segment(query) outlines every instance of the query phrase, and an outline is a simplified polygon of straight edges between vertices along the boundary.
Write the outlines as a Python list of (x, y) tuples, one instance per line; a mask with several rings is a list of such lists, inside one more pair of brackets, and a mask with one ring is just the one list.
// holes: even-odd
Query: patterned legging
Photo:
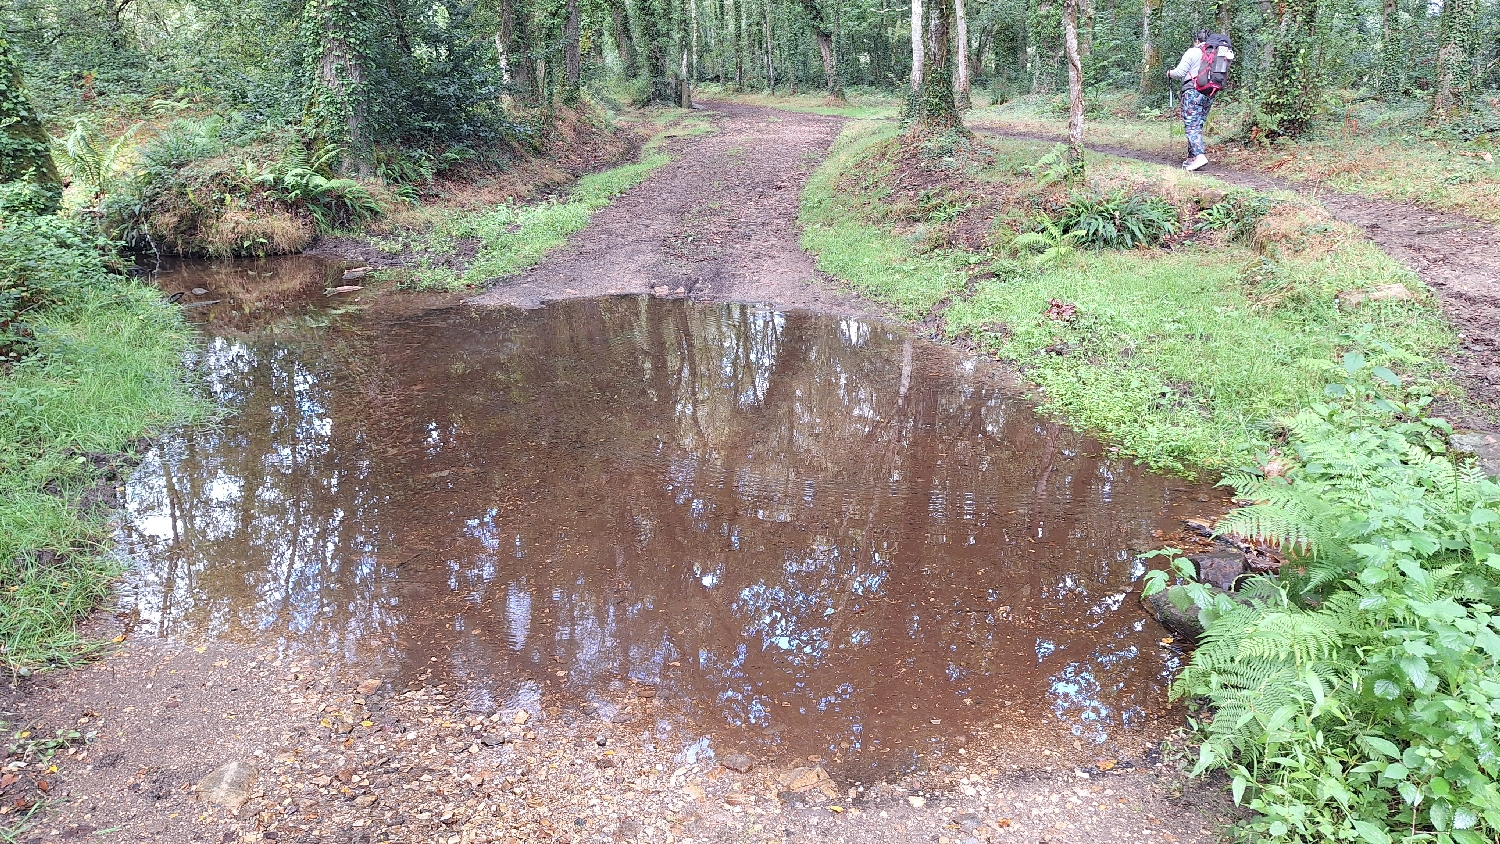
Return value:
[(1182, 114), (1189, 152), (1189, 158), (1204, 154), (1205, 150), (1202, 134), (1214, 97), (1200, 92), (1190, 86), (1182, 91)]

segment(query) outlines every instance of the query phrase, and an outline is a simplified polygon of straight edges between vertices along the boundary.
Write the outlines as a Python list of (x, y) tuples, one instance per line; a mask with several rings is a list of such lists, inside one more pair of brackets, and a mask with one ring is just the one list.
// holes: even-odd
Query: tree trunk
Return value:
[(1404, 40), (1401, 28), (1400, 6), (1398, 0), (1383, 0), (1383, 25), (1381, 47), (1381, 60), (1377, 88), (1384, 95), (1399, 93), (1404, 86), (1405, 66), (1406, 62)]
[(496, 46), (504, 82), (512, 87), (516, 93), (524, 97), (529, 96), (531, 89), (531, 76), (526, 58), (518, 48), (518, 42), (524, 40), (524, 23), (517, 18), (517, 0), (501, 0), (500, 6), (499, 25), (495, 38)]
[(950, 53), (952, 10), (948, 0), (927, 0), (923, 16), (926, 20), (925, 35), (921, 42), (924, 48), (922, 84), (915, 94), (908, 110), (907, 131), (916, 135), (962, 127), (954, 96)]
[(38, 210), (48, 214), (56, 209), (62, 192), (61, 178), (50, 153), (51, 138), (42, 126), (35, 110), (26, 94), (19, 60), (5, 38), (0, 33), (0, 116), (8, 121), (0, 130), (4, 133), (5, 143), (0, 146), (0, 182), (28, 181), (42, 191)]
[(628, 10), (625, 0), (612, 0), (610, 7), (612, 18), (614, 36), (620, 59), (622, 76), (626, 79), (634, 79), (638, 72), (638, 62), (633, 37), (631, 33)]
[(841, 97), (841, 93), (836, 64), (835, 46), (832, 28), (829, 23), (826, 13), (816, 0), (800, 0), (801, 6), (812, 22), (814, 35), (820, 52), (824, 73), (824, 87), (830, 97)]
[(1148, 97), (1160, 91), (1163, 86), (1162, 55), (1156, 39), (1156, 31), (1160, 18), (1163, 0), (1144, 0), (1142, 20), (1142, 44), (1143, 50), (1141, 75), (1139, 93), (1141, 97)]
[(773, 53), (772, 24), (771, 15), (772, 9), (770, 0), (765, 0), (763, 22), (764, 48), (764, 58), (767, 90), (774, 94), (776, 86), (775, 70)]
[(344, 154), (341, 169), (368, 176), (371, 172), (371, 148), (366, 134), (367, 96), (363, 57), (357, 48), (363, 43), (362, 31), (366, 28), (361, 9), (354, 4), (325, 0), (317, 0), (307, 8), (315, 32), (321, 40), (321, 48), (314, 74), (314, 90), (308, 100), (308, 115), (314, 135), (327, 142), (343, 146)]
[(968, 41), (968, 27), (964, 0), (954, 0), (954, 40), (957, 50), (955, 65), (955, 103), (958, 109), (965, 110), (971, 106), (970, 92), (971, 86)]
[(1437, 53), (1436, 84), (1431, 110), (1431, 118), (1436, 121), (1452, 120), (1464, 110), (1473, 73), (1475, 37), (1474, 33), (1477, 10), (1477, 0), (1444, 0), (1439, 20), (1439, 45)]
[(1081, 178), (1083, 170), (1083, 139), (1084, 117), (1083, 81), (1078, 38), (1078, 24), (1079, 0), (1064, 0), (1063, 13), (1064, 48), (1068, 66), (1069, 106), (1069, 119), (1068, 123), (1069, 145), (1068, 159), (1071, 173), (1075, 179)]
[(923, 83), (924, 74), (923, 31), (923, 0), (911, 0), (911, 42), (912, 54), (911, 89), (914, 94), (919, 92)]
[(578, 0), (566, 0), (564, 30), (564, 40), (565, 88), (563, 96), (565, 102), (570, 104), (576, 101), (581, 80), (580, 28)]

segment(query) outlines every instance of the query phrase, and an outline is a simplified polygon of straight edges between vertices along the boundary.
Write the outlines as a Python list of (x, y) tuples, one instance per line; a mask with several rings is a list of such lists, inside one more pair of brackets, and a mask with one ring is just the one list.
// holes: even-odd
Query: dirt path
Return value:
[[(1456, 424), (1474, 431), (1462, 440), (1464, 447), (1475, 451), (1492, 472), (1500, 472), (1500, 437), (1495, 426), (1500, 420), (1500, 246), (1500, 227), (1467, 217), (1333, 191), (1320, 186), (1286, 181), (1262, 173), (1212, 163), (1200, 173), (1234, 185), (1261, 191), (1278, 190), (1298, 193), (1322, 203), (1336, 219), (1360, 228), (1383, 250), (1412, 270), (1438, 293), (1443, 310), (1460, 336), (1458, 351), (1451, 360), (1460, 383), (1479, 407), (1478, 412), (1454, 413)], [(1180, 163), (1168, 154), (1110, 145), (1090, 145), (1097, 152), (1173, 167)], [(1009, 138), (1052, 142), (1064, 139), (1059, 135), (981, 128), (980, 133)]]
[(711, 103), (715, 134), (689, 139), (674, 150), (674, 160), (655, 172), (640, 186), (597, 213), (586, 228), (537, 267), (498, 284), (471, 300), (477, 304), (536, 307), (554, 300), (622, 293), (688, 296), (696, 300), (765, 302), (786, 308), (804, 308), (836, 313), (873, 314), (879, 309), (839, 289), (837, 283), (817, 272), (812, 256), (800, 249), (797, 219), (801, 190), (810, 171), (820, 162), (843, 125), (840, 119), (726, 103)]

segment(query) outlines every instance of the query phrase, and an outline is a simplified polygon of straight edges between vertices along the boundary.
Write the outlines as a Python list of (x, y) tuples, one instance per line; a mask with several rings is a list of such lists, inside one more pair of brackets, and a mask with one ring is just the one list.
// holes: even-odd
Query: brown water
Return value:
[[(462, 684), (470, 705), (483, 711), (542, 689), (590, 699), (637, 684), (655, 686), (665, 718), (761, 757), (818, 757), (851, 776), (892, 771), (930, 748), (971, 742), (1082, 748), (1083, 755), (1119, 754), (1162, 729), (1166, 684), (1179, 656), (1138, 606), (1139, 551), (1162, 544), (1153, 535), (1210, 506), (1204, 490), (1101, 456), (1098, 444), (1036, 416), (992, 366), (878, 323), (747, 306), (629, 298), (575, 301), (536, 311), (400, 308), (337, 297), (342, 313), (300, 305), (274, 313), (228, 299), (196, 362), (215, 397), (235, 412), (223, 423), (169, 434), (130, 481), (125, 545), (138, 562), (127, 583), (142, 628), (170, 638), (272, 641), (398, 675), (433, 668)], [(274, 263), (267, 278), (302, 271)]]

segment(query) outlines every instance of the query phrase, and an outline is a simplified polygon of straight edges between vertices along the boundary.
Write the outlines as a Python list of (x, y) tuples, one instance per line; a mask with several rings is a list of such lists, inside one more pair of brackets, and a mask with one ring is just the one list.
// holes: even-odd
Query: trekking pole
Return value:
[(1175, 159), (1176, 114), (1175, 91), (1169, 88), (1169, 158)]

